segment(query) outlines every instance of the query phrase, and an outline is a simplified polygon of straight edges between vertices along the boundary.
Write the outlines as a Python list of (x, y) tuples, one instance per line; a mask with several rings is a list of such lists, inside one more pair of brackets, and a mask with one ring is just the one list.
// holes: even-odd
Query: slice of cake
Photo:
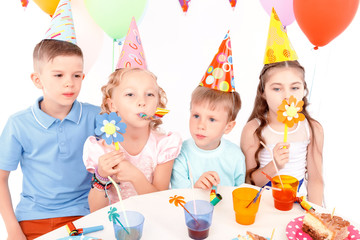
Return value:
[(245, 236), (238, 235), (238, 237), (233, 239), (234, 240), (268, 240), (268, 238), (264, 238), (264, 237), (258, 235), (251, 232), (247, 231)]
[(320, 214), (310, 211), (306, 213), (306, 214), (303, 220), (302, 230), (313, 238), (313, 240), (341, 240), (345, 239), (348, 235), (348, 227), (350, 223), (338, 216), (331, 217), (331, 214), (322, 213)]

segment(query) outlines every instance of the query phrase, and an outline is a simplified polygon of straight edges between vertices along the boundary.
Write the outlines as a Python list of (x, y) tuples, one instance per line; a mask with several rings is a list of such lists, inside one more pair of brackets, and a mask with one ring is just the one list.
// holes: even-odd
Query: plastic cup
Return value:
[(128, 222), (128, 226), (125, 219), (125, 215), (123, 211), (119, 213), (119, 218), (118, 218), (122, 225), (126, 228), (129, 233), (129, 234), (125, 231), (123, 227), (118, 223), (117, 222), (113, 223), (115, 238), (118, 240), (137, 240), (141, 239), (143, 230), (144, 218), (144, 217), (141, 213), (134, 211), (125, 211), (127, 220)]
[[(291, 210), (296, 197), (297, 189), (298, 189), (299, 181), (294, 177), (287, 175), (279, 175), (281, 176), (276, 176), (272, 178), (272, 187), (277, 188), (282, 190), (277, 190), (273, 189), (272, 192), (274, 199), (274, 204), (275, 208), (279, 210), (286, 211)], [(283, 187), (282, 184), (281, 186), (280, 177), (283, 184)]]
[(255, 221), (256, 215), (258, 211), (259, 205), (261, 198), (261, 194), (258, 198), (255, 203), (251, 203), (249, 206), (249, 204), (255, 197), (257, 195), (258, 191), (257, 189), (245, 187), (235, 189), (232, 193), (233, 199), (233, 205), (235, 213), (235, 218), (237, 223), (244, 225), (250, 225), (254, 223)]
[(211, 225), (214, 206), (208, 201), (202, 200), (196, 200), (194, 201), (188, 201), (184, 206), (191, 214), (197, 221), (197, 222), (192, 218), (188, 212), (184, 208), (185, 218), (185, 222), (188, 228), (188, 234), (190, 238), (195, 239), (204, 239), (208, 237), (209, 233), (209, 229)]

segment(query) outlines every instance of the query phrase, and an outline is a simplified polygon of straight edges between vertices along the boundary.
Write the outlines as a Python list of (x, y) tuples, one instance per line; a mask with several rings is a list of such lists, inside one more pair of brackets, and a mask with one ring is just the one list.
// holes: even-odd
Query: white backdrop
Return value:
[[(193, 0), (186, 15), (182, 13), (178, 0), (149, 0), (144, 14), (138, 25), (149, 69), (157, 75), (159, 84), (167, 93), (169, 101), (168, 107), (171, 111), (164, 119), (163, 129), (167, 131), (179, 131), (184, 139), (189, 138), (188, 124), (190, 95), (201, 79), (227, 31), (229, 30), (232, 42), (235, 80), (236, 89), (240, 93), (243, 105), (238, 116), (236, 128), (225, 137), (239, 145), (241, 131), (252, 109), (259, 75), (262, 65), (269, 23), (269, 17), (258, 0), (239, 0), (233, 12), (228, 0)], [(358, 181), (360, 158), (356, 150), (359, 146), (360, 128), (355, 125), (359, 122), (358, 99), (360, 85), (359, 81), (360, 31), (360, 17), (358, 12), (353, 21), (343, 33), (326, 46), (316, 51), (295, 22), (288, 26), (288, 35), (299, 57), (299, 61), (304, 65), (307, 72), (306, 79), (311, 90), (311, 115), (323, 125), (325, 133), (324, 160), (325, 195), (326, 207), (331, 211), (336, 206), (336, 213), (360, 224), (358, 200), (354, 197), (358, 195)], [(1, 108), (0, 129), (4, 127), (7, 119), (10, 115), (31, 105), (42, 92), (33, 86), (30, 77), (32, 70), (32, 52), (36, 43), (40, 41), (49, 26), (50, 18), (31, 1), (27, 9), (23, 10), (19, 1), (3, 1), (1, 9), (0, 20), (1, 24), (0, 47), (1, 85), (0, 103)], [(90, 18), (83, 20), (87, 13), (81, 0), (72, 0), (76, 31), (79, 40), (84, 47), (87, 74), (78, 100), (99, 105), (101, 100), (100, 88), (107, 80), (107, 76), (112, 72), (112, 40), (95, 25)], [(10, 175), (10, 185), (14, 207), (19, 200), (22, 178), (18, 169)], [(0, 239), (6, 239), (6, 230), (0, 218)], [(122, 48), (116, 46), (116, 56)]]

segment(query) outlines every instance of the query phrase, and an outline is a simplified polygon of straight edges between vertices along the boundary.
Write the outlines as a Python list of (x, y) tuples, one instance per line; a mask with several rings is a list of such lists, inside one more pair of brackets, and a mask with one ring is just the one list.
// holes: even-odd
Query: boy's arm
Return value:
[(1, 170), (0, 168), (0, 203), (1, 201), (0, 208), (0, 212), (3, 218), (8, 234), (8, 240), (15, 239), (22, 239), (26, 240), (26, 239), (23, 233), (14, 213), (13, 207), (12, 205), (10, 193), (8, 185), (8, 180), (10, 172), (9, 171)]
[(171, 180), (171, 188), (191, 188), (190, 174), (188, 169), (187, 162), (186, 158), (184, 156), (182, 151), (176, 159), (175, 159), (172, 171)]
[(245, 158), (243, 154), (240, 149), (240, 152), (239, 157), (236, 162), (235, 171), (234, 186), (239, 186), (244, 183), (245, 183), (246, 169), (245, 162)]

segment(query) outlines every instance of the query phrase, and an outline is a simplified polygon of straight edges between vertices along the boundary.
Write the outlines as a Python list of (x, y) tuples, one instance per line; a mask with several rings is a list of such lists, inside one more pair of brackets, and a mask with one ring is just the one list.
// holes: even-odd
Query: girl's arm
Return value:
[(171, 175), (174, 159), (158, 165), (157, 165), (155, 169), (152, 183), (149, 182), (143, 173), (128, 161), (124, 160), (119, 165), (120, 173), (116, 175), (120, 181), (129, 181), (132, 183), (138, 194), (144, 194), (158, 191), (167, 190), (169, 187)]
[[(257, 121), (254, 119), (246, 124), (242, 132), (240, 145), (241, 149), (245, 156), (246, 170), (246, 175), (245, 182), (251, 184), (250, 180), (250, 176), (248, 173), (248, 171), (256, 167), (255, 153), (259, 146), (260, 142), (256, 135), (255, 136), (255, 131), (259, 125)], [(252, 179), (257, 186), (262, 186), (268, 183), (269, 181), (261, 171), (263, 171), (267, 174), (272, 177), (276, 175), (276, 170), (273, 163), (271, 162), (265, 166), (256, 170), (252, 174)]]
[(317, 121), (312, 121), (313, 128), (315, 136), (311, 136), (311, 141), (308, 147), (307, 158), (308, 183), (307, 189), (308, 195), (308, 200), (320, 206), (324, 205), (323, 204), (323, 197), (324, 185), (322, 169), (323, 167), (323, 160), (322, 155), (323, 149), (324, 135), (322, 126)]
[(8, 240), (16, 240), (14, 239), (26, 240), (26, 238), (22, 231), (22, 230), (15, 216), (11, 200), (11, 197), (8, 185), (8, 180), (10, 172), (8, 171), (0, 170), (0, 209), (1, 217), (2, 215), (8, 234)]
[[(90, 210), (90, 212), (93, 212), (100, 209), (105, 207), (109, 205), (109, 199), (105, 197), (105, 191), (103, 190), (99, 190), (94, 187), (94, 188), (91, 189), (89, 193), (88, 199)], [(115, 186), (111, 186), (112, 189)]]

